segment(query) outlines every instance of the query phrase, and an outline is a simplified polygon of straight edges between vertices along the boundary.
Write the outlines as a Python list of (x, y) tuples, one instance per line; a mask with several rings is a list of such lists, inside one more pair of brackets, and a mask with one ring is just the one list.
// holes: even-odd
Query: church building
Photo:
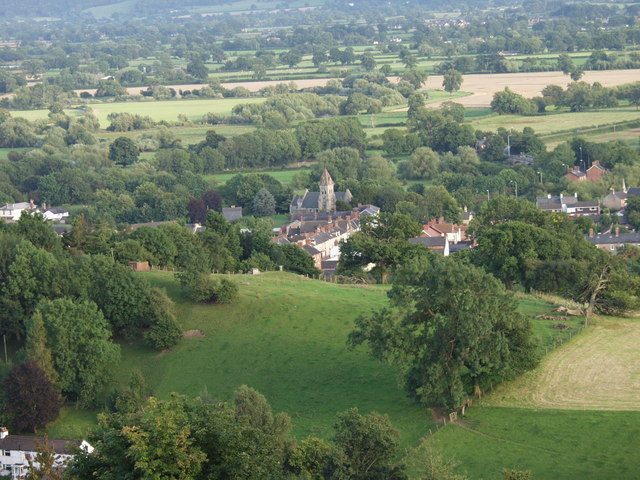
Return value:
[(328, 212), (336, 212), (336, 203), (341, 202), (349, 204), (352, 198), (352, 194), (348, 189), (344, 192), (334, 192), (334, 183), (327, 169), (325, 168), (319, 183), (319, 191), (315, 192), (311, 192), (307, 190), (301, 195), (295, 195), (290, 205), (290, 214)]

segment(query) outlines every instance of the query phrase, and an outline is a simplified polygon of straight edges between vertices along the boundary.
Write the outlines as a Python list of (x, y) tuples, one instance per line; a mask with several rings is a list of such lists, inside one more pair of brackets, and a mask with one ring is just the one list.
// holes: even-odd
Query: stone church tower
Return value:
[(325, 168), (320, 180), (319, 185), (318, 210), (322, 212), (334, 212), (336, 209), (336, 196), (334, 190), (334, 183), (327, 169)]

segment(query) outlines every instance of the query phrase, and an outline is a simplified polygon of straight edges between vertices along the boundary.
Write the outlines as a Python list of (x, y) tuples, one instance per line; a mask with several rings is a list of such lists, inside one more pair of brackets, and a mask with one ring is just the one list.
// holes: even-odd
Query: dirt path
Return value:
[(506, 406), (526, 406), (551, 408), (613, 410), (640, 410), (640, 321), (636, 320), (600, 319), (596, 325), (548, 355), (540, 366), (536, 370), (500, 387), (485, 399), (488, 404)]

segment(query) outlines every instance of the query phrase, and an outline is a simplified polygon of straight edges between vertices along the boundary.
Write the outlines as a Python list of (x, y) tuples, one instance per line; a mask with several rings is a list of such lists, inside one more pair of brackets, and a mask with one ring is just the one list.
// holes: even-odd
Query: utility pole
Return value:
[(507, 137), (508, 143), (507, 147), (508, 153), (508, 157), (512, 156), (511, 155), (510, 137), (510, 135), (509, 134)]
[(487, 200), (490, 201), (490, 191), (488, 190), (486, 190), (487, 194)]

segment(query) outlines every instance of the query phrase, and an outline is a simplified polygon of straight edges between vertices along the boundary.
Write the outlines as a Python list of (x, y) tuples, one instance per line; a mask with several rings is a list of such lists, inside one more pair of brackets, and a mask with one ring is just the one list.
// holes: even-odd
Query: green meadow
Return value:
[[(131, 113), (149, 117), (156, 121), (176, 121), (179, 115), (184, 115), (191, 121), (200, 120), (207, 112), (221, 115), (230, 114), (235, 105), (247, 103), (262, 103), (265, 98), (224, 98), (222, 99), (173, 100), (159, 101), (150, 101), (90, 103), (86, 104), (86, 108), (91, 108), (99, 120), (102, 128), (106, 128), (109, 124), (108, 115), (112, 113)], [(12, 116), (25, 118), (29, 120), (35, 120), (46, 118), (49, 112), (48, 110), (24, 110), (11, 111)], [(78, 109), (65, 110), (66, 114), (78, 116), (82, 114), (82, 110)]]
[[(306, 167), (302, 167), (304, 168), (278, 170), (252, 171), (247, 173), (266, 174), (274, 178), (284, 184), (288, 184), (292, 183), (293, 179), (296, 174), (311, 171)], [(227, 172), (215, 174), (205, 176), (205, 179), (209, 180), (211, 179), (215, 180), (218, 184), (223, 185), (237, 175), (244, 172)]]

